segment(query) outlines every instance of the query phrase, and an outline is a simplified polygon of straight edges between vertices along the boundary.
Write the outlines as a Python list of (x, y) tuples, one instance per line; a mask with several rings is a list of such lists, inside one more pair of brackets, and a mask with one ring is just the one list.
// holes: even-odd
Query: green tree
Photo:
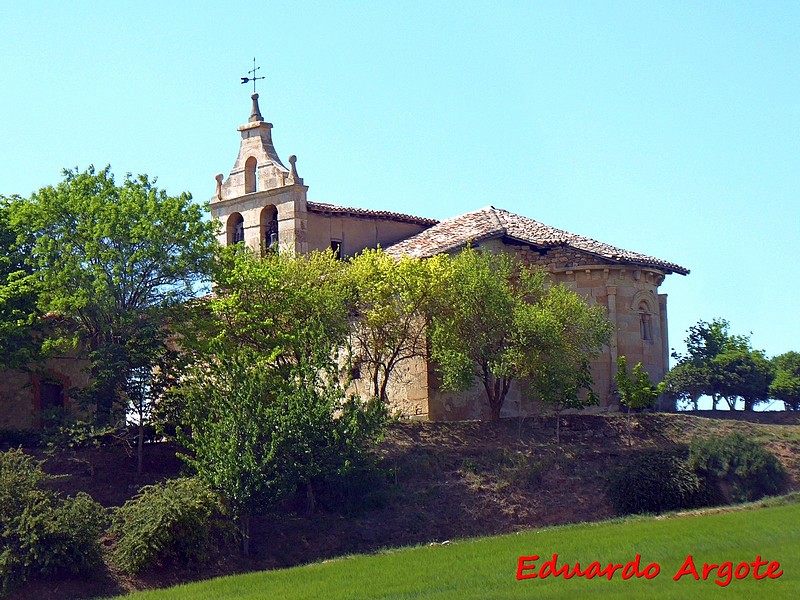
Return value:
[(620, 402), (626, 406), (628, 438), (628, 446), (632, 445), (630, 409), (638, 410), (651, 407), (655, 404), (659, 394), (657, 386), (652, 383), (647, 372), (640, 361), (635, 365), (631, 374), (628, 373), (626, 356), (620, 356), (617, 361), (618, 370), (614, 377), (620, 397)]
[(752, 411), (757, 403), (768, 401), (770, 392), (770, 385), (774, 377), (773, 366), (761, 351), (744, 348), (737, 348), (722, 352), (711, 361), (713, 388), (718, 395), (723, 397), (731, 410), (735, 410), (735, 405), (738, 398), (743, 398), (745, 411)]
[(387, 387), (392, 373), (402, 363), (427, 354), (427, 329), (431, 307), (438, 292), (439, 284), (446, 269), (447, 257), (442, 255), (423, 260), (406, 257), (397, 260), (378, 250), (366, 250), (351, 260), (347, 272), (355, 292), (355, 317), (351, 332), (351, 346), (354, 362), (368, 373), (373, 395), (385, 402), (387, 398)]
[(783, 401), (786, 409), (787, 410), (800, 410), (800, 353), (792, 351), (773, 357), (772, 361), (775, 371), (775, 376), (770, 387), (770, 396)]
[(541, 302), (535, 305), (521, 305), (516, 322), (514, 352), (519, 352), (516, 362), (522, 376), (528, 378), (538, 399), (552, 407), (556, 415), (556, 439), (560, 442), (560, 414), (565, 409), (581, 409), (598, 403), (597, 395), (591, 389), (592, 382), (590, 358), (598, 354), (603, 344), (607, 344), (612, 331), (612, 324), (604, 315), (602, 307), (597, 306), (591, 307), (575, 293), (562, 286), (554, 286), (548, 290)]
[(36, 331), (41, 313), (38, 307), (38, 283), (30, 265), (26, 263), (25, 258), (29, 250), (31, 239), (25, 230), (12, 225), (11, 218), (13, 202), (19, 202), (18, 198), (9, 199), (0, 196), (0, 367), (24, 367), (36, 356), (35, 338), (40, 334)]
[[(520, 353), (512, 354), (515, 324), (521, 303), (538, 301), (544, 294), (544, 275), (520, 269), (512, 257), (504, 253), (497, 254), (482, 252), (468, 247), (452, 258), (442, 286), (438, 305), (431, 326), (431, 354), (441, 372), (443, 388), (456, 391), (467, 390), (474, 386), (477, 379), (484, 386), (492, 420), (499, 420), (502, 406), (511, 384), (516, 375), (513, 363)], [(536, 334), (531, 332), (529, 339)]]
[(673, 399), (680, 400), (691, 406), (694, 410), (698, 410), (698, 400), (710, 390), (710, 371), (703, 365), (687, 361), (679, 363), (667, 373), (660, 385), (660, 391)]
[[(201, 348), (203, 341), (213, 343), (216, 347), (247, 347), (257, 351), (270, 367), (287, 371), (310, 365), (327, 372), (332, 376), (338, 373), (337, 350), (346, 345), (353, 299), (352, 288), (345, 276), (346, 264), (336, 259), (331, 252), (316, 252), (296, 257), (283, 253), (270, 253), (261, 258), (247, 248), (233, 247), (224, 250), (215, 270), (215, 296), (197, 304), (199, 311), (190, 321), (200, 323), (201, 335), (190, 335)], [(304, 373), (309, 369), (299, 369)]]
[(733, 411), (737, 396), (753, 398), (752, 402), (745, 404), (752, 406), (759, 383), (744, 376), (749, 370), (754, 378), (763, 364), (759, 357), (753, 354), (749, 337), (731, 334), (729, 323), (723, 319), (714, 319), (710, 322), (701, 321), (689, 328), (686, 343), (687, 351), (684, 356), (673, 352), (673, 357), (678, 361), (674, 369), (666, 375), (662, 389), (673, 397), (690, 401), (696, 406), (697, 400), (702, 394), (712, 397), (712, 410), (716, 410), (720, 400), (725, 399)]
[(337, 351), (346, 339), (352, 298), (350, 288), (342, 273), (346, 266), (329, 252), (296, 257), (273, 252), (262, 258), (243, 248), (225, 252), (215, 295), (198, 302), (197, 319), (193, 318), (194, 329), (183, 336), (181, 342), (194, 359), (182, 382), (187, 428), (181, 436), (189, 452), (185, 458), (197, 471), (198, 475), (228, 500), (243, 539), (243, 552), (249, 551), (249, 523), (251, 514), (274, 507), (279, 500), (299, 488), (305, 489), (311, 511), (314, 507), (314, 481), (328, 474), (347, 472), (380, 433), (385, 417), (384, 404), (376, 399), (368, 403), (346, 394), (338, 374)]
[(126, 341), (146, 323), (159, 322), (163, 309), (183, 302), (194, 295), (198, 284), (208, 277), (209, 267), (216, 248), (215, 223), (204, 220), (202, 208), (192, 203), (190, 194), (170, 196), (145, 175), (127, 176), (121, 186), (115, 183), (109, 166), (99, 171), (90, 166), (86, 171), (64, 170), (64, 181), (53, 187), (46, 187), (33, 194), (29, 200), (14, 202), (11, 224), (30, 231), (33, 239), (27, 261), (41, 283), (40, 309), (60, 314), (76, 328), (60, 330), (55, 338), (57, 343), (71, 342), (75, 346), (86, 348), (92, 371), (92, 387), (88, 392), (96, 408), (96, 419), (101, 423), (112, 421), (112, 407), (118, 406), (128, 383), (131, 361)]
[(467, 248), (453, 258), (440, 292), (440, 301), (431, 324), (431, 353), (442, 373), (443, 388), (454, 390), (469, 390), (477, 380), (484, 386), (492, 420), (498, 420), (508, 390), (515, 379), (529, 378), (542, 397), (556, 405), (579, 401), (578, 392), (589, 383), (588, 359), (608, 338), (610, 326), (599, 308), (590, 308), (574, 293), (562, 287), (547, 288), (545, 273), (529, 271), (506, 253), (495, 254)]

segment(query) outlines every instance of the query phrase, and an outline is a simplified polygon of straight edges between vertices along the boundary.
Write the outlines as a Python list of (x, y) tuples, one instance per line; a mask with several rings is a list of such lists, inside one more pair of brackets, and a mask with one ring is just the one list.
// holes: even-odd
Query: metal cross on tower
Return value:
[(260, 77), (256, 77), (256, 71), (262, 67), (256, 67), (256, 60), (254, 56), (253, 61), (254, 66), (252, 70), (248, 71), (248, 73), (254, 75), (251, 77), (241, 77), (241, 83), (243, 84), (247, 83), (251, 80), (253, 83), (253, 93), (256, 94), (256, 81), (260, 79), (265, 79), (265, 76)]

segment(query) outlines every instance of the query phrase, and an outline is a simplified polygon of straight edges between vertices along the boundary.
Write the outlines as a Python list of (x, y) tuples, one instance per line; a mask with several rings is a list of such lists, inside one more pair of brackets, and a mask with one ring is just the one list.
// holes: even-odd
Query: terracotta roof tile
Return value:
[(655, 267), (668, 272), (688, 274), (689, 270), (674, 263), (612, 246), (595, 240), (546, 225), (532, 219), (490, 206), (482, 209), (446, 220), (414, 236), (387, 248), (386, 253), (397, 256), (406, 255), (414, 257), (426, 257), (453, 250), (491, 238), (506, 237), (542, 248), (565, 246), (594, 255), (609, 261)]
[(387, 211), (364, 209), (360, 208), (346, 207), (326, 203), (307, 201), (307, 209), (310, 211), (325, 214), (337, 214), (361, 217), (376, 218), (410, 223), (424, 225), (434, 225), (440, 222), (438, 220), (419, 217), (411, 215)]

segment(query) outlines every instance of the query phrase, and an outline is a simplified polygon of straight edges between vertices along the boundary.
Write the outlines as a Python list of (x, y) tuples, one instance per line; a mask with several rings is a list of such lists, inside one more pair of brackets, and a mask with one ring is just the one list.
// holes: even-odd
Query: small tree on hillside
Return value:
[(527, 378), (542, 398), (558, 407), (581, 404), (584, 399), (578, 393), (591, 382), (588, 367), (589, 358), (607, 341), (611, 328), (600, 307), (589, 307), (577, 294), (561, 286), (547, 287), (546, 273), (529, 271), (507, 253), (495, 254), (467, 248), (453, 258), (443, 281), (439, 304), (432, 319), (431, 354), (441, 371), (444, 389), (463, 390), (471, 388), (478, 379), (484, 386), (492, 420), (498, 420), (512, 380)]
[(591, 390), (592, 380), (590, 358), (598, 354), (603, 344), (607, 343), (612, 330), (612, 324), (604, 315), (602, 307), (597, 306), (591, 307), (575, 293), (562, 286), (551, 287), (541, 302), (526, 309), (530, 324), (516, 330), (515, 335), (522, 336), (529, 332), (536, 332), (528, 340), (519, 340), (515, 347), (523, 350), (517, 361), (522, 375), (530, 381), (532, 389), (540, 400), (553, 408), (556, 416), (556, 440), (560, 442), (560, 413), (566, 409), (581, 409), (598, 403), (598, 396)]
[(682, 401), (684, 406), (690, 406), (694, 411), (698, 410), (698, 402), (701, 396), (705, 395), (711, 387), (709, 380), (711, 375), (710, 370), (701, 365), (697, 365), (691, 362), (682, 362), (667, 372), (660, 386), (660, 391), (672, 399)]
[(522, 269), (507, 253), (495, 254), (466, 248), (452, 259), (444, 280), (431, 328), (431, 353), (442, 373), (443, 388), (457, 391), (470, 389), (477, 379), (484, 386), (492, 420), (499, 420), (500, 412), (511, 383), (520, 374), (515, 364), (523, 353), (521, 348), (514, 349), (514, 338), (530, 340), (536, 337), (537, 332), (531, 331), (524, 335), (514, 335), (517, 328), (530, 325), (532, 320), (521, 315), (523, 305), (536, 303), (545, 295), (545, 275)]
[(652, 407), (658, 398), (658, 389), (650, 380), (647, 372), (640, 362), (634, 366), (632, 374), (628, 373), (626, 356), (620, 356), (617, 361), (618, 369), (614, 379), (617, 385), (621, 403), (626, 405), (628, 438), (628, 445), (632, 446), (632, 440), (630, 414), (631, 409), (637, 410)]
[(768, 401), (770, 386), (774, 377), (773, 366), (760, 350), (752, 350), (748, 347), (727, 350), (718, 355), (711, 361), (714, 386), (717, 393), (726, 400), (730, 410), (734, 410), (738, 398), (744, 399), (744, 411), (752, 411), (757, 403)]
[(800, 410), (800, 353), (791, 351), (775, 357), (772, 360), (775, 370), (775, 377), (770, 387), (770, 393), (772, 397), (783, 401), (786, 409), (795, 411)]
[(689, 329), (689, 334), (686, 340), (687, 351), (686, 355), (672, 354), (679, 362), (665, 377), (663, 389), (672, 396), (692, 401), (695, 407), (700, 396), (707, 395), (712, 398), (712, 409), (716, 410), (718, 402), (724, 399), (732, 411), (740, 397), (744, 400), (746, 410), (753, 410), (756, 404), (767, 400), (774, 370), (762, 351), (753, 349), (748, 336), (729, 334), (729, 323), (723, 319), (715, 319), (710, 322), (700, 321)]
[(674, 375), (669, 372), (665, 378), (665, 385), (671, 395), (690, 400), (706, 395), (712, 397), (712, 410), (716, 410), (718, 403), (723, 396), (720, 384), (725, 380), (719, 364), (713, 362), (721, 353), (749, 349), (749, 339), (743, 336), (729, 334), (729, 323), (723, 319), (714, 319), (710, 322), (700, 321), (689, 329), (685, 342), (687, 350), (685, 355), (674, 353), (673, 357), (679, 362), (673, 370), (678, 372)]
[(387, 398), (387, 387), (392, 374), (398, 366), (409, 360), (427, 355), (427, 329), (431, 307), (437, 295), (440, 281), (446, 269), (447, 258), (442, 255), (423, 260), (406, 257), (397, 260), (378, 250), (366, 250), (351, 260), (347, 270), (347, 276), (355, 291), (355, 316), (350, 335), (354, 361), (368, 373), (373, 395), (385, 402)]

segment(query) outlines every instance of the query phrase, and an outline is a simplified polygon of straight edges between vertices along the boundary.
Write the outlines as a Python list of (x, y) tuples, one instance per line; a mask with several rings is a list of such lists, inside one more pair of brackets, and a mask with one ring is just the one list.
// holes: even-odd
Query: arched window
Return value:
[(245, 193), (250, 193), (259, 191), (258, 190), (257, 159), (251, 156), (245, 161)]
[(260, 221), (260, 240), (263, 251), (277, 251), (279, 238), (277, 209), (274, 205), (270, 205), (261, 210)]
[(64, 407), (64, 386), (60, 382), (49, 380), (43, 380), (40, 384), (39, 392), (40, 396), (40, 407), (42, 412), (51, 409)]
[(229, 216), (227, 224), (227, 245), (233, 245), (239, 243), (244, 242), (245, 238), (244, 231), (244, 220), (241, 214), (237, 213), (234, 213)]
[(642, 300), (639, 305), (640, 327), (640, 335), (642, 340), (646, 341), (650, 341), (653, 339), (652, 334), (652, 320), (650, 310), (648, 304)]

